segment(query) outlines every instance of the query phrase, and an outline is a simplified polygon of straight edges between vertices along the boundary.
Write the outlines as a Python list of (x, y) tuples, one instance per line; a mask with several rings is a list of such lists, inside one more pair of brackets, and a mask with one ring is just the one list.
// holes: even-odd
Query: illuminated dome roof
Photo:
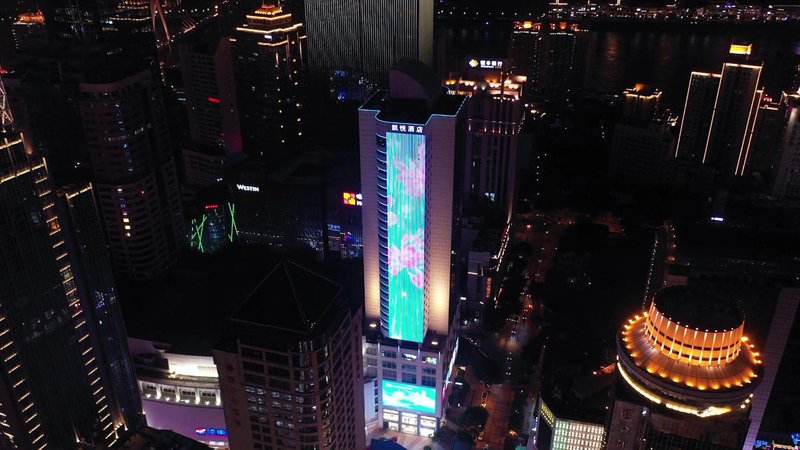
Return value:
[(744, 335), (744, 318), (739, 309), (729, 300), (683, 287), (663, 289), (655, 298), (646, 312), (629, 320), (622, 329), (618, 341), (618, 356), (620, 373), (628, 384), (646, 398), (674, 410), (703, 417), (724, 414), (737, 408), (746, 410), (762, 369), (760, 357)]

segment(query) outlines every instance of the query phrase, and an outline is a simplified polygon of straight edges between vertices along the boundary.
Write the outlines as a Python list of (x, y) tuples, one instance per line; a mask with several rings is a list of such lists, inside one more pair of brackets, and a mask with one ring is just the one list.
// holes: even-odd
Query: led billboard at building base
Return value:
[(382, 403), (384, 408), (388, 407), (405, 409), (421, 413), (436, 414), (436, 392), (435, 388), (426, 387), (405, 383), (382, 380)]
[(387, 161), (387, 208), (389, 279), (388, 293), (389, 303), (388, 332), (390, 338), (418, 342), (422, 342), (424, 338), (424, 270), (425, 194), (425, 160), (426, 146), (425, 135), (387, 132), (386, 137)]

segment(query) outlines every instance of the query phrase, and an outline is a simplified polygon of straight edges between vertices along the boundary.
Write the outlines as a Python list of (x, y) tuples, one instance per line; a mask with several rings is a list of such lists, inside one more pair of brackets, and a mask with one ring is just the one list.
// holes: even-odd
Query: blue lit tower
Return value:
[[(432, 69), (417, 60), (403, 59), (393, 67), (389, 76), (389, 90), (376, 93), (359, 110), (363, 220), (365, 299), (365, 314), (371, 334), (367, 338), (366, 353), (374, 352), (379, 358), (367, 357), (365, 367), (368, 377), (382, 382), (382, 418), (398, 425), (402, 420), (402, 408), (388, 412), (386, 403), (400, 400), (407, 393), (430, 397), (436, 405), (421, 411), (408, 406), (406, 425), (417, 424), (402, 431), (429, 435), (441, 413), (441, 400), (438, 396), (445, 379), (447, 363), (456, 341), (450, 336), (451, 310), (451, 281), (452, 251), (455, 247), (460, 204), (458, 183), (465, 146), (466, 127), (465, 96), (447, 96)], [(381, 346), (394, 348), (391, 352), (382, 352)], [(417, 417), (413, 410), (430, 415)], [(399, 357), (404, 358), (403, 362), (389, 361)], [(398, 377), (397, 367), (403, 369)]]

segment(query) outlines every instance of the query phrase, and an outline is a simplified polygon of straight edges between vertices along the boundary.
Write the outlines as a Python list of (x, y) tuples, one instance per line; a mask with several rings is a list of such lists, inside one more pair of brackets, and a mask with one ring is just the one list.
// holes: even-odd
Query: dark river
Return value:
[[(777, 97), (782, 89), (788, 89), (800, 58), (800, 33), (781, 30), (739, 30), (727, 35), (722, 29), (706, 32), (683, 28), (650, 30), (639, 29), (631, 30), (591, 30), (588, 35), (583, 88), (586, 93), (599, 95), (617, 93), (639, 82), (651, 84), (662, 91), (665, 104), (675, 108), (683, 104), (691, 70), (719, 72), (726, 59), (729, 46), (734, 41), (752, 43), (754, 53), (751, 60), (755, 63), (765, 63), (761, 82), (768, 94)], [(449, 46), (452, 50), (448, 55), (449, 67), (456, 67), (467, 56), (506, 57), (511, 36), (509, 23), (470, 23), (452, 24), (445, 28)]]

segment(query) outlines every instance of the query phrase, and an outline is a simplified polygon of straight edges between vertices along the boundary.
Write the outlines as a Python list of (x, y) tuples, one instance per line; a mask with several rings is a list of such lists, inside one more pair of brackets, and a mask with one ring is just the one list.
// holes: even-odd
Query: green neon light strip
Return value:
[(229, 210), (230, 216), (230, 231), (228, 235), (229, 242), (233, 242), (234, 238), (238, 235), (238, 228), (235, 221), (235, 204), (229, 203), (227, 205)]

